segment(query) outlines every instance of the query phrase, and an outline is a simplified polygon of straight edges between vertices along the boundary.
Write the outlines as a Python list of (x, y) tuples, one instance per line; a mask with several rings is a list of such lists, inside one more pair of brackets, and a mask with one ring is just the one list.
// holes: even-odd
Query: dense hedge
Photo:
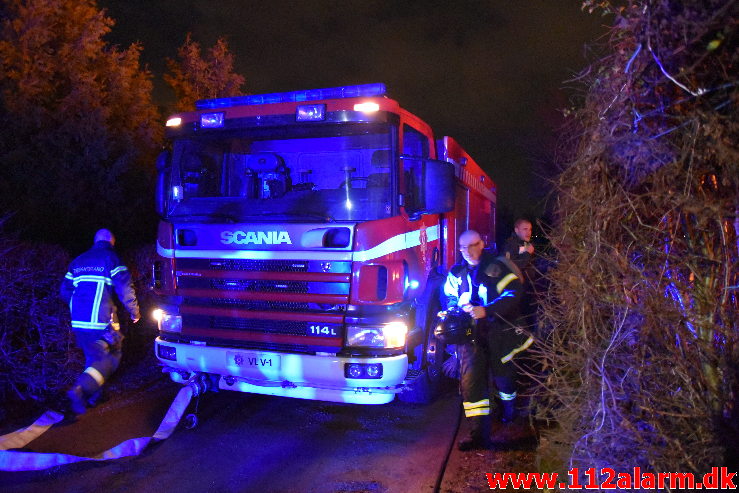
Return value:
[(0, 417), (22, 401), (28, 404), (46, 401), (56, 390), (68, 385), (74, 377), (74, 368), (81, 364), (79, 356), (74, 350), (74, 339), (68, 328), (68, 311), (58, 297), (59, 284), (66, 270), (69, 257), (61, 248), (47, 245), (21, 243), (5, 236), (0, 236), (0, 330)]
[(540, 377), (542, 386), (540, 417), (556, 420), (560, 427), (546, 437), (541, 456), (564, 471), (570, 467), (611, 467), (623, 473), (638, 465), (649, 472), (676, 471), (703, 473), (735, 456), (738, 426), (739, 318), (739, 162), (737, 6), (735, 1), (685, 2), (660, 0), (627, 2), (589, 1), (585, 5), (606, 10), (616, 18), (605, 50), (610, 54), (597, 62), (581, 78), (588, 88), (584, 106), (573, 113), (574, 150), (558, 181), (558, 221), (549, 235), (556, 252), (549, 278), (551, 288), (543, 308), (543, 326), (548, 328), (540, 355), (548, 371)]
[[(57, 407), (61, 404), (64, 391), (72, 384), (83, 366), (84, 360), (81, 352), (76, 346), (70, 327), (68, 309), (58, 296), (59, 286), (71, 259), (67, 252), (57, 246), (22, 242), (0, 231), (0, 420), (50, 406)], [(148, 315), (151, 310), (153, 299), (148, 287), (150, 267), (154, 251), (151, 245), (124, 252), (122, 256), (132, 272), (142, 312), (142, 321), (131, 327), (125, 314), (120, 317), (127, 337), (124, 343), (124, 358), (115, 379), (124, 379), (131, 368), (145, 364), (155, 375), (157, 371), (152, 349), (156, 330)], [(132, 378), (139, 378), (148, 372), (138, 369)]]

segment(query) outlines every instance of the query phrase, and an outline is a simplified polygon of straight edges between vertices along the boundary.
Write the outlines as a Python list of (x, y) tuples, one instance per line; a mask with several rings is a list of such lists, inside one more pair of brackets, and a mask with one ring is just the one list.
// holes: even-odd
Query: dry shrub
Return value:
[[(83, 367), (84, 357), (77, 347), (71, 330), (68, 309), (59, 297), (59, 287), (71, 259), (63, 249), (54, 245), (36, 244), (21, 242), (0, 230), (0, 418), (20, 416), (47, 406), (58, 407), (64, 391), (72, 384)], [(151, 267), (155, 251), (151, 245), (123, 252), (122, 257), (131, 272), (142, 313), (142, 321), (132, 326), (125, 310), (119, 307), (119, 317), (126, 336), (123, 361), (111, 384), (114, 389), (130, 389), (159, 376), (158, 363), (153, 354), (153, 341), (158, 331), (149, 315), (155, 301), (149, 288)]]
[(68, 310), (58, 296), (59, 286), (67, 267), (69, 257), (62, 249), (51, 245), (22, 243), (0, 232), (0, 419), (12, 409), (19, 410), (44, 404), (75, 379), (74, 369), (81, 361), (80, 355), (74, 350), (74, 339), (69, 328)]
[(542, 327), (548, 327), (538, 354), (548, 371), (539, 377), (541, 388), (539, 417), (556, 420), (560, 427), (544, 438), (542, 459), (564, 471), (570, 467), (611, 467), (618, 472), (630, 472), (637, 465), (650, 472), (679, 471), (702, 473), (727, 462), (737, 435), (738, 312), (739, 256), (739, 125), (737, 121), (737, 2), (725, 0), (686, 3), (658, 0), (629, 2), (589, 1), (584, 6), (606, 8), (616, 18), (607, 44), (611, 55), (595, 63), (582, 79), (589, 86), (585, 106), (576, 112), (577, 146), (557, 182), (558, 220), (548, 235), (556, 252), (556, 267), (549, 272), (550, 292), (542, 307)]

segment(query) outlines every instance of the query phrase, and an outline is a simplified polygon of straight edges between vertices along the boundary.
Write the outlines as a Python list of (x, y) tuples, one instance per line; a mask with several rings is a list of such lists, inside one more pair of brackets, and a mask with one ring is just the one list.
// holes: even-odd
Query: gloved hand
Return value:
[(473, 319), (478, 319), (485, 318), (487, 314), (485, 308), (481, 306), (474, 306), (470, 304), (467, 304), (461, 307), (463, 310), (471, 315)]

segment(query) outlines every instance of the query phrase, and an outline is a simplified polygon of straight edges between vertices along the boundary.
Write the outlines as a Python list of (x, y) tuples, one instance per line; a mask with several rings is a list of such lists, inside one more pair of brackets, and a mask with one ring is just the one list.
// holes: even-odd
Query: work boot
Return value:
[(76, 385), (67, 392), (67, 396), (69, 400), (70, 407), (73, 412), (78, 415), (86, 413), (86, 405), (84, 393), (80, 385)]
[(490, 421), (489, 416), (485, 415), (481, 416), (476, 416), (469, 418), (470, 422), (470, 430), (468, 436), (458, 442), (458, 450), (462, 451), (490, 449), (491, 447), (490, 432)]
[(469, 436), (463, 439), (458, 442), (458, 451), (482, 450), (489, 449), (491, 448), (490, 438), (486, 439), (481, 436), (473, 436), (471, 433)]
[(91, 395), (87, 400), (87, 405), (89, 408), (93, 408), (100, 404), (101, 404), (109, 400), (109, 396), (103, 392), (102, 388), (100, 388)]

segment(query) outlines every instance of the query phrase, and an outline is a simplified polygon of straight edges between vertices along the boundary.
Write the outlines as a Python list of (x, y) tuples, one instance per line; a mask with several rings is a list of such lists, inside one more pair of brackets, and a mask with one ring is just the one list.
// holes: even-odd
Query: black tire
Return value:
[(424, 363), (420, 372), (406, 387), (398, 396), (400, 401), (408, 403), (427, 404), (431, 403), (440, 393), (446, 381), (446, 378), (441, 368), (445, 353), (443, 345), (433, 337), (433, 329), (429, 331), (430, 337), (424, 349)]
[(440, 311), (439, 290), (445, 278), (437, 276), (432, 276), (428, 279), (426, 290), (417, 309), (416, 314), (418, 325), (424, 327), (424, 339), (421, 356), (410, 368), (409, 375), (413, 376), (402, 392), (397, 395), (402, 402), (425, 404), (432, 402), (440, 393), (448, 379), (443, 372), (443, 363), (447, 356), (443, 343), (437, 341), (433, 334), (436, 321), (436, 314)]

